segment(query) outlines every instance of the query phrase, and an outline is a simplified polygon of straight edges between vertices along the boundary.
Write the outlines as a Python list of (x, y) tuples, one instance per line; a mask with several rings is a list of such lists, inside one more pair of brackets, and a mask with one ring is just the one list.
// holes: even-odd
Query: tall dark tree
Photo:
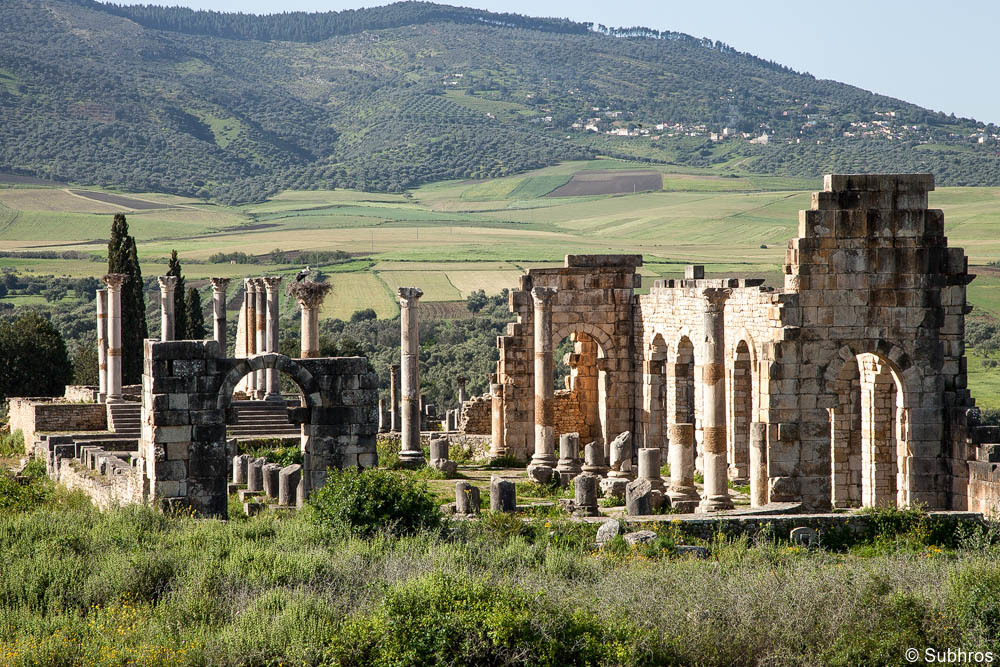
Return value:
[(127, 277), (122, 287), (121, 299), (122, 315), (122, 368), (123, 384), (138, 384), (141, 380), (143, 368), (143, 342), (148, 336), (142, 278), (134, 239), (128, 232), (128, 225), (124, 214), (116, 214), (113, 221), (108, 250), (108, 273), (124, 273)]
[(175, 339), (181, 340), (192, 339), (201, 339), (193, 335), (189, 329), (187, 309), (185, 302), (185, 282), (181, 270), (181, 266), (176, 250), (171, 250), (167, 274), (178, 278), (174, 293), (174, 311), (175, 315), (174, 334)]
[(194, 340), (202, 340), (206, 338), (207, 333), (204, 319), (204, 315), (200, 295), (196, 288), (192, 287), (188, 290), (187, 297), (187, 311), (186, 315), (187, 327), (187, 338)]
[(54, 396), (63, 394), (65, 385), (73, 380), (73, 368), (63, 338), (50, 321), (35, 311), (30, 311), (15, 320), (0, 320), (0, 400), (12, 396)]

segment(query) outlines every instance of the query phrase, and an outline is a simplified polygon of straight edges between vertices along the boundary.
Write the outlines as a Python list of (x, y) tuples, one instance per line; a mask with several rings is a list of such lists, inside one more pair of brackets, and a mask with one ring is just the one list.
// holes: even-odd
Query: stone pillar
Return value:
[(458, 398), (459, 410), (462, 406), (466, 401), (466, 385), (469, 378), (463, 377), (457, 377), (456, 380), (458, 387)]
[(503, 384), (494, 382), (490, 384), (491, 406), (491, 441), (490, 456), (497, 458), (505, 456), (507, 452), (504, 442), (504, 422), (503, 399)]
[[(251, 356), (257, 352), (255, 331), (256, 311), (256, 292), (257, 288), (254, 279), (247, 277), (244, 281), (244, 299), (245, 303), (244, 314), (244, 325), (245, 345), (244, 347), (247, 357)], [(248, 385), (248, 393), (252, 393), (252, 381)]]
[(497, 476), (492, 476), (490, 483), (490, 507), (491, 511), (505, 512), (516, 512), (516, 494), (515, 483), (510, 480), (503, 479)]
[(108, 328), (107, 343), (108, 347), (107, 356), (107, 395), (106, 399), (107, 403), (121, 402), (122, 378), (121, 289), (127, 274), (106, 274), (103, 279), (108, 286)]
[(683, 513), (689, 513), (694, 511), (699, 501), (699, 497), (694, 481), (694, 424), (688, 423), (674, 423), (668, 425), (670, 476), (670, 483), (668, 491), (672, 506), (677, 508)]
[(226, 327), (227, 323), (226, 294), (230, 278), (211, 278), (213, 298), (214, 328), (214, 338), (219, 344), (223, 357), (227, 357), (227, 336)]
[(425, 460), (420, 445), (420, 407), (418, 358), (419, 346), (418, 300), (423, 294), (421, 289), (413, 287), (399, 287), (397, 293), (400, 299), (401, 313), (401, 443), (400, 461), (408, 465), (421, 465)]
[(664, 491), (664, 484), (660, 472), (661, 463), (660, 448), (640, 448), (638, 451), (638, 475), (640, 479), (644, 479), (650, 482), (651, 488), (656, 491)]
[(529, 473), (536, 468), (546, 468), (553, 469), (557, 460), (555, 455), (554, 400), (554, 366), (552, 332), (552, 300), (558, 290), (552, 288), (537, 287), (532, 290), (534, 306), (534, 416), (535, 426), (534, 451), (529, 468)]
[[(254, 278), (256, 288), (255, 295), (255, 320), (254, 324), (255, 346), (257, 354), (261, 354), (267, 352), (266, 341), (267, 297), (263, 278)], [(266, 369), (254, 370), (255, 382), (255, 396), (262, 399), (265, 394), (266, 390)]]
[(161, 341), (170, 341), (175, 339), (175, 314), (174, 293), (178, 280), (177, 276), (159, 276), (158, 279), (160, 290), (161, 312)]
[(750, 426), (749, 440), (750, 450), (749, 454), (750, 474), (750, 501), (752, 507), (760, 507), (766, 505), (768, 501), (767, 496), (768, 488), (766, 440), (766, 423), (752, 422)]
[(393, 364), (389, 367), (391, 372), (390, 379), (390, 430), (397, 433), (400, 429), (400, 416), (399, 412), (400, 408), (400, 364)]
[[(278, 276), (267, 276), (262, 279), (265, 287), (267, 304), (265, 339), (265, 350), (269, 353), (277, 353), (279, 345), (279, 318), (280, 314), (279, 305), (279, 289), (282, 278)], [(280, 382), (280, 372), (276, 369), (270, 368), (265, 370), (266, 376), (266, 400), (281, 401)]]
[(296, 298), (301, 308), (301, 333), (300, 352), (301, 358), (314, 358), (319, 357), (319, 310), (332, 286), (327, 283), (300, 282), (291, 284), (291, 292)]
[(97, 402), (103, 402), (107, 394), (107, 361), (108, 343), (107, 339), (108, 325), (107, 315), (108, 301), (108, 289), (97, 289), (96, 294), (97, 324), (97, 347), (99, 382)]
[(734, 505), (728, 493), (726, 419), (724, 306), (730, 290), (722, 288), (706, 288), (704, 292), (706, 307), (704, 323), (704, 362), (702, 368), (703, 409), (704, 492), (700, 507), (702, 511), (709, 512), (732, 509)]

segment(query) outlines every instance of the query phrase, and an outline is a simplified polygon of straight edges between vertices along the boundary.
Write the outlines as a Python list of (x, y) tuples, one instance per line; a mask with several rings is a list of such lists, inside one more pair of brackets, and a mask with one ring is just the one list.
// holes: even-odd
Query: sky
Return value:
[[(437, 0), (445, 3), (534, 16), (554, 16), (618, 27), (640, 25), (661, 30), (671, 30), (722, 41), (735, 48), (824, 79), (833, 79), (929, 108), (1000, 125), (1000, 87), (997, 66), (1000, 54), (1000, 3), (995, 0), (955, 0), (948, 2), (921, 0), (842, 0), (835, 2), (762, 0), (721, 2), (716, 0), (698, 2), (667, 0)], [(220, 11), (271, 13), (287, 11), (334, 11), (389, 3), (342, 0), (114, 0), (122, 4), (165, 4)]]

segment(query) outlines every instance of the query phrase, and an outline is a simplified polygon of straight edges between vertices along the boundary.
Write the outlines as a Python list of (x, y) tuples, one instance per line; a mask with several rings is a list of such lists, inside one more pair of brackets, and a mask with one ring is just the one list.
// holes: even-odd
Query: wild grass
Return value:
[[(59, 495), (42, 476), (28, 485), (54, 493), (27, 508), (0, 508), (0, 663), (7, 664), (539, 664), (629, 665), (634, 664), (897, 664), (910, 646), (996, 651), (1000, 645), (1000, 552), (989, 530), (972, 530), (952, 547), (924, 545), (923, 551), (889, 547), (869, 554), (802, 549), (777, 539), (715, 538), (705, 561), (677, 555), (676, 546), (689, 540), (672, 525), (662, 526), (654, 543), (632, 549), (619, 542), (601, 551), (594, 546), (595, 526), (548, 517), (526, 522), (508, 515), (485, 514), (480, 521), (447, 523), (396, 535), (378, 529), (363, 537), (315, 518), (313, 506), (294, 516), (261, 515), (227, 522), (166, 515), (144, 506), (98, 512), (73, 494)], [(906, 535), (923, 519), (886, 518)]]

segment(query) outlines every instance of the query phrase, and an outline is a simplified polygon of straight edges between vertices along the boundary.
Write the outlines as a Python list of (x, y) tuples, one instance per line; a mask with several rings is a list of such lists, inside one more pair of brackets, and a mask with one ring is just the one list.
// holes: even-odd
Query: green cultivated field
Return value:
[[(358, 309), (373, 307), (380, 316), (391, 317), (398, 311), (394, 290), (403, 284), (422, 287), (428, 314), (446, 317), (466, 314), (459, 302), (480, 288), (490, 295), (517, 285), (520, 273), (533, 266), (559, 266), (567, 253), (641, 253), (645, 259), (643, 292), (656, 277), (679, 278), (686, 263), (702, 263), (710, 276), (756, 276), (780, 287), (785, 242), (797, 234), (798, 210), (809, 207), (809, 192), (821, 188), (820, 180), (756, 176), (724, 177), (713, 171), (605, 159), (567, 163), (497, 180), (436, 182), (399, 195), (350, 191), (285, 191), (265, 203), (229, 208), (193, 199), (150, 193), (128, 194), (118, 203), (142, 207), (140, 211), (102, 201), (78, 189), (21, 186), (0, 189), (0, 251), (75, 251), (103, 257), (112, 213), (123, 209), (138, 240), (144, 275), (163, 274), (170, 249), (178, 249), (188, 279), (227, 276), (236, 278), (263, 272), (294, 274), (302, 265), (244, 265), (208, 263), (213, 253), (238, 251), (263, 256), (275, 249), (312, 251), (345, 250), (360, 261), (320, 267), (335, 285), (322, 311), (325, 317), (347, 318)], [(969, 287), (969, 298), (977, 313), (1000, 317), (1000, 271), (982, 266), (1000, 259), (1000, 188), (941, 188), (931, 194), (931, 206), (943, 208), (950, 244), (964, 247), (979, 276)], [(583, 170), (653, 169), (662, 172), (664, 191), (625, 195), (545, 197)], [(102, 261), (0, 257), (0, 266), (37, 274), (98, 277), (105, 269)], [(496, 112), (517, 113), (517, 109), (452, 91), (448, 95), (479, 110), (488, 106)], [(984, 387), (988, 376), (969, 361), (974, 385)], [(148, 208), (150, 202), (163, 204), (164, 208)]]

